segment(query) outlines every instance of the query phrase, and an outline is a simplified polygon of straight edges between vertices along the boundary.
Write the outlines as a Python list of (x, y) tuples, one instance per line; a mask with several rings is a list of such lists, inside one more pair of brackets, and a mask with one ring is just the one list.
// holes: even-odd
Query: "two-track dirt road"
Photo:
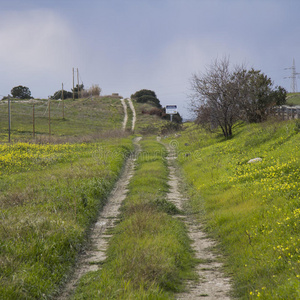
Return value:
[[(222, 264), (220, 262), (218, 256), (212, 253), (211, 248), (214, 244), (212, 240), (207, 238), (200, 225), (186, 212), (186, 200), (180, 191), (180, 178), (177, 171), (175, 163), (176, 155), (176, 143), (171, 143), (166, 145), (168, 152), (169, 184), (170, 190), (167, 196), (168, 200), (172, 202), (185, 213), (177, 217), (187, 224), (186, 225), (189, 231), (189, 235), (193, 243), (193, 247), (195, 251), (195, 255), (201, 262), (197, 267), (197, 271), (200, 279), (199, 282), (187, 282), (187, 291), (177, 295), (177, 299), (206, 299), (213, 300), (217, 299), (226, 300), (230, 299), (229, 294), (231, 288), (229, 279), (224, 276), (221, 271)], [(142, 138), (135, 138), (135, 151), (128, 159), (122, 174), (115, 187), (108, 199), (107, 203), (100, 215), (91, 232), (90, 244), (86, 246), (86, 251), (80, 257), (72, 277), (65, 287), (57, 300), (67, 300), (75, 290), (77, 284), (81, 277), (88, 272), (97, 270), (105, 259), (107, 246), (110, 235), (105, 232), (109, 229), (112, 228), (119, 215), (119, 208), (126, 197), (127, 187), (134, 172), (135, 160), (140, 150), (139, 141)], [(124, 105), (124, 113), (123, 130), (125, 130), (128, 119), (127, 110), (127, 106), (124, 99), (120, 99)], [(134, 129), (136, 114), (132, 102), (128, 100), (131, 109), (133, 113), (132, 130)]]

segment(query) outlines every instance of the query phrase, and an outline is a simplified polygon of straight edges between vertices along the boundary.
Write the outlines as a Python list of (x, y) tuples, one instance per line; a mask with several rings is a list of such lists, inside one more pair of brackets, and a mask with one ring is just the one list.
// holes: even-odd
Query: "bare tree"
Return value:
[(212, 128), (219, 126), (222, 130), (225, 137), (228, 138), (232, 135), (232, 129), (234, 125), (239, 118), (239, 96), (240, 98), (238, 83), (235, 79), (234, 74), (240, 70), (231, 71), (229, 67), (229, 58), (225, 58), (221, 60), (216, 60), (207, 68), (205, 73), (200, 76), (193, 74), (191, 81), (191, 85), (194, 92), (192, 96), (192, 105), (193, 109), (197, 114), (197, 122), (204, 125), (209, 124)]
[(228, 138), (232, 136), (232, 130), (234, 126), (239, 124), (239, 120), (251, 122), (261, 122), (265, 120), (269, 111), (273, 106), (285, 104), (286, 98), (286, 92), (281, 86), (273, 88), (273, 83), (269, 77), (259, 71), (252, 69), (249, 71), (242, 66), (235, 66), (231, 71), (228, 57), (221, 60), (216, 60), (207, 68), (205, 73), (199, 75), (193, 74), (191, 81), (191, 87), (194, 92), (191, 96), (192, 101), (192, 109), (197, 115), (197, 123), (207, 127), (213, 128), (220, 127), (225, 137)]

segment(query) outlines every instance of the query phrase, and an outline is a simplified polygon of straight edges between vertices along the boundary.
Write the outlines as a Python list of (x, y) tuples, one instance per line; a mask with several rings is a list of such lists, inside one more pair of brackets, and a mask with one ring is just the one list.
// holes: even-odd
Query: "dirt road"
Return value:
[[(229, 278), (225, 277), (221, 270), (222, 266), (219, 257), (212, 253), (211, 249), (215, 244), (215, 242), (208, 238), (199, 224), (193, 219), (192, 215), (186, 214), (183, 216), (179, 216), (186, 224), (189, 231), (189, 235), (194, 244), (192, 244), (197, 259), (200, 259), (201, 263), (197, 267), (197, 272), (201, 282), (187, 282), (188, 291), (177, 296), (177, 299), (193, 300), (198, 299), (217, 300), (215, 299), (224, 300), (229, 300), (229, 293), (231, 289)], [(186, 200), (180, 192), (179, 190), (180, 184), (180, 180), (177, 174), (174, 162), (176, 158), (176, 149), (177, 141), (171, 141), (167, 147), (168, 151), (168, 164), (170, 175), (168, 184), (170, 185), (170, 190), (168, 194), (168, 200), (174, 203), (179, 209), (186, 210)]]
[[(140, 149), (138, 142), (141, 138), (136, 138), (134, 142), (136, 149), (135, 153), (128, 160), (122, 174), (109, 198), (107, 203), (100, 215), (92, 230), (91, 237), (91, 241), (84, 254), (79, 260), (72, 277), (61, 294), (57, 299), (60, 300), (67, 300), (74, 291), (78, 281), (81, 277), (88, 272), (97, 270), (106, 257), (106, 252), (108, 240), (110, 236), (106, 234), (106, 230), (113, 227), (115, 222), (118, 217), (120, 205), (126, 197), (127, 187), (134, 171), (135, 159)], [(197, 266), (200, 282), (187, 282), (187, 292), (177, 295), (177, 299), (203, 299), (216, 300), (214, 299), (228, 300), (230, 299), (228, 295), (231, 288), (229, 279), (224, 276), (221, 271), (222, 265), (216, 255), (211, 252), (211, 248), (214, 244), (213, 240), (208, 239), (198, 223), (196, 223), (192, 216), (188, 214), (177, 216), (186, 223), (196, 256), (202, 262)], [(176, 158), (176, 143), (170, 143), (167, 147), (169, 153), (167, 158), (168, 160), (168, 166), (170, 174), (169, 179), (170, 190), (167, 196), (168, 200), (173, 202), (176, 206), (184, 211), (186, 209), (185, 200), (180, 192), (180, 182), (174, 162)]]
[(125, 132), (128, 119), (127, 106), (127, 105), (124, 99), (123, 98), (119, 100), (121, 101), (123, 107), (124, 113), (124, 117), (122, 125), (122, 128)]
[(122, 174), (114, 189), (110, 195), (104, 208), (100, 214), (97, 221), (92, 229), (90, 243), (85, 252), (80, 258), (74, 270), (74, 273), (72, 277), (65, 287), (61, 294), (56, 300), (67, 300), (74, 291), (79, 280), (82, 276), (88, 272), (97, 270), (106, 257), (106, 252), (109, 236), (106, 232), (108, 229), (113, 227), (116, 220), (118, 218), (120, 205), (126, 197), (127, 187), (132, 176), (137, 155), (140, 150), (138, 142), (141, 138), (139, 137), (134, 139), (135, 147), (135, 152), (128, 159)]
[(130, 108), (132, 112), (132, 122), (131, 131), (134, 132), (136, 120), (136, 113), (132, 100), (129, 98), (125, 99), (120, 99), (121, 102), (124, 110), (124, 117), (122, 125), (122, 129), (125, 131), (126, 130), (126, 126), (128, 121), (128, 114), (126, 101), (127, 99)]

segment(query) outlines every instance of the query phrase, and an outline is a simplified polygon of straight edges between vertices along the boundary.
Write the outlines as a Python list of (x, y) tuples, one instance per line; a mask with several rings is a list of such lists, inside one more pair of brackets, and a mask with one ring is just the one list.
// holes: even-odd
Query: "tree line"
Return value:
[[(51, 99), (55, 100), (72, 98), (77, 99), (82, 97), (95, 96), (100, 96), (101, 92), (101, 88), (96, 84), (92, 85), (89, 89), (84, 89), (84, 85), (82, 84), (78, 85), (78, 83), (71, 91), (67, 91), (62, 89), (55, 92), (50, 98)], [(3, 100), (9, 98), (7, 97), (12, 97), (18, 99), (32, 99), (31, 92), (29, 88), (25, 86), (20, 85), (11, 89), (11, 95), (3, 97)]]
[(220, 127), (225, 137), (230, 139), (234, 127), (241, 121), (254, 122), (261, 122), (266, 120), (271, 108), (275, 106), (286, 104), (286, 90), (280, 86), (275, 86), (270, 78), (259, 70), (252, 69), (248, 70), (243, 66), (230, 67), (230, 63), (228, 57), (220, 60), (215, 60), (212, 64), (207, 67), (205, 72), (199, 75), (194, 74), (191, 79), (191, 87), (193, 92), (190, 96), (191, 98), (192, 110), (196, 115), (196, 122), (207, 128), (213, 128)]

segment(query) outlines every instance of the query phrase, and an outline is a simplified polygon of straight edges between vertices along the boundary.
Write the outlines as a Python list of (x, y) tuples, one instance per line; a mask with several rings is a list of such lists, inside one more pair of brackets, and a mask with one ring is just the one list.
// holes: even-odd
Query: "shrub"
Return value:
[(160, 117), (162, 117), (164, 113), (163, 110), (155, 107), (156, 108), (152, 108), (148, 113), (151, 115), (156, 115)]
[(65, 99), (72, 98), (73, 96), (72, 92), (71, 92), (64, 90), (63, 90), (63, 94), (62, 91), (62, 90), (59, 90), (55, 92), (53, 96), (51, 96), (51, 99), (55, 99), (56, 100), (62, 99), (62, 95), (63, 95), (64, 100)]
[(155, 92), (150, 90), (142, 89), (144, 90), (137, 91), (135, 94), (131, 95), (131, 98), (136, 99), (137, 102), (140, 103), (148, 103), (153, 105), (159, 108), (161, 108), (161, 105), (159, 100), (156, 96)]
[(100, 96), (102, 89), (98, 86), (100, 85), (94, 84), (93, 84), (89, 89), (88, 91), (89, 95), (96, 96)]
[(31, 99), (31, 92), (29, 88), (24, 86), (20, 86), (22, 85), (15, 87), (11, 90), (11, 93), (14, 98), (25, 99)]
[[(172, 121), (176, 123), (181, 124), (182, 122), (182, 118), (179, 113), (175, 114), (174, 114), (172, 118)], [(162, 118), (166, 120), (171, 120), (171, 116), (168, 114), (163, 114)]]
[(182, 125), (174, 122), (170, 122), (166, 123), (166, 124), (162, 126), (161, 130), (161, 134), (165, 135), (166, 134), (170, 134), (170, 133), (178, 131), (182, 129)]

